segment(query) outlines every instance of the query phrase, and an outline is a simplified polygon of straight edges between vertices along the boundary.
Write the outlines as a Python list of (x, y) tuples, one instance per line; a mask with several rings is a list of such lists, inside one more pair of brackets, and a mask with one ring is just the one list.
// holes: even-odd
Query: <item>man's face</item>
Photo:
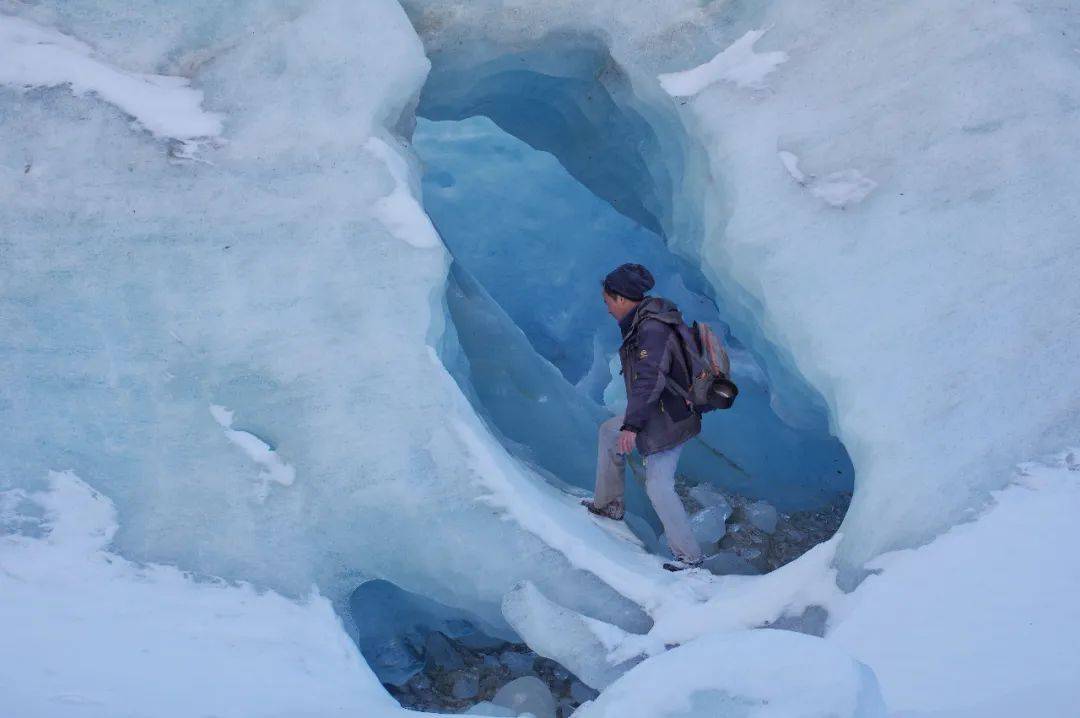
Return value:
[(617, 320), (621, 320), (628, 312), (633, 305), (633, 303), (623, 297), (619, 297), (613, 296), (602, 290), (602, 297), (609, 314)]

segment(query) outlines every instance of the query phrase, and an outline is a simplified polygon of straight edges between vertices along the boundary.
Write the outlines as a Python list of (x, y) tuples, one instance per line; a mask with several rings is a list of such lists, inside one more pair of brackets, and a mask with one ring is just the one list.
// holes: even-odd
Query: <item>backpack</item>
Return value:
[(672, 389), (700, 414), (719, 409), (727, 409), (732, 406), (739, 391), (737, 387), (729, 378), (730, 361), (721, 341), (707, 324), (695, 321), (691, 328), (681, 321), (674, 329), (682, 347), (686, 363), (691, 379), (690, 388), (685, 388), (672, 381), (667, 386)]

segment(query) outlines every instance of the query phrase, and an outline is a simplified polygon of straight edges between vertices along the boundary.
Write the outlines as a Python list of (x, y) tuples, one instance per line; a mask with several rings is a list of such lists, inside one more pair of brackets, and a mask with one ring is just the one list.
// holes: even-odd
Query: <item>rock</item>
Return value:
[(559, 702), (557, 714), (557, 718), (569, 718), (575, 710), (576, 703), (568, 699), (564, 698)]
[(457, 699), (466, 699), (475, 698), (479, 692), (479, 680), (477, 674), (466, 672), (461, 672), (454, 676), (451, 691), (452, 696)]
[(432, 705), (442, 703), (441, 699), (436, 695), (432, 681), (421, 672), (413, 678), (406, 686), (412, 693), (416, 705)]
[(462, 711), (462, 713), (479, 716), (491, 716), (505, 718), (516, 718), (519, 714), (511, 709), (504, 706), (497, 705), (488, 701), (484, 701)]
[(587, 701), (595, 699), (599, 694), (597, 691), (576, 680), (571, 684), (569, 693), (572, 700), (577, 703), (583, 703)]
[(499, 660), (509, 671), (512, 676), (520, 676), (533, 672), (535, 661), (535, 654), (523, 653), (507, 650), (501, 654)]
[(510, 708), (519, 713), (531, 713), (537, 718), (555, 718), (556, 704), (555, 700), (547, 686), (538, 678), (534, 676), (527, 676), (513, 680), (502, 687), (492, 699), (493, 703)]
[(712, 573), (716, 575), (756, 575), (762, 572), (744, 558), (731, 551), (720, 551), (704, 558), (703, 566)]
[(438, 632), (432, 632), (426, 637), (424, 655), (425, 665), (429, 670), (435, 668), (445, 671), (456, 670), (464, 667), (464, 660), (457, 650), (444, 635)]
[(778, 519), (778, 514), (776, 509), (771, 505), (764, 501), (757, 501), (746, 506), (744, 510), (746, 517), (750, 524), (767, 534), (771, 534), (776, 530)]

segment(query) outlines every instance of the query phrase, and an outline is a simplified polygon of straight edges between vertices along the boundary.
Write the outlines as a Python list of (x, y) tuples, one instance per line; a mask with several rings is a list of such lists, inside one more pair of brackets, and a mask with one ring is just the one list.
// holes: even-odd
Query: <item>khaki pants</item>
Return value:
[[(695, 563), (702, 559), (702, 551), (693, 534), (686, 511), (674, 488), (675, 471), (684, 444), (645, 457), (645, 484), (646, 492), (663, 525), (673, 556), (677, 559)], [(617, 440), (624, 417), (619, 415), (600, 424), (598, 439), (598, 454), (594, 503), (598, 507), (603, 507), (615, 500), (624, 498), (626, 457), (617, 452)]]

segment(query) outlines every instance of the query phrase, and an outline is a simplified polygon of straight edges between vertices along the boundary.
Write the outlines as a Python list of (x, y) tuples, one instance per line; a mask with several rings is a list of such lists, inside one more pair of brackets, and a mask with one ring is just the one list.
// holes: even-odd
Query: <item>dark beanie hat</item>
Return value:
[(639, 264), (628, 263), (620, 266), (608, 274), (603, 283), (604, 290), (610, 294), (617, 294), (633, 301), (641, 301), (647, 292), (655, 286), (655, 281), (648, 269)]

